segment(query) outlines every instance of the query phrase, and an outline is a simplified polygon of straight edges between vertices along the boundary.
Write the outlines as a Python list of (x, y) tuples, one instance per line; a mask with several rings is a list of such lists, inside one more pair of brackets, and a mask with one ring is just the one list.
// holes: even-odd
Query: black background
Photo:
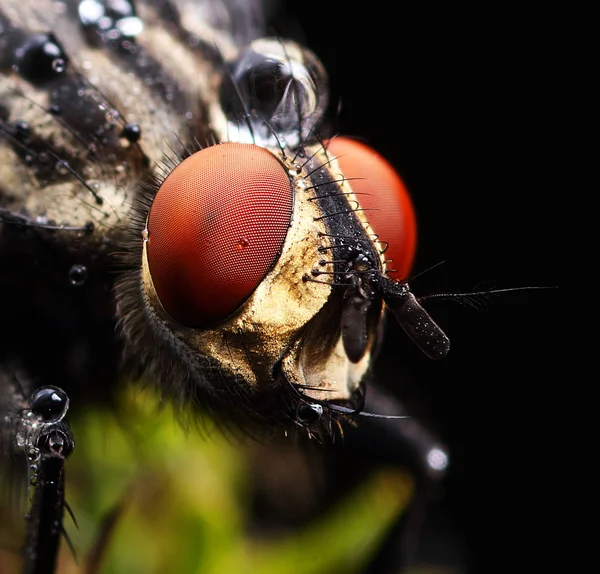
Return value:
[[(558, 175), (562, 161), (557, 124), (562, 113), (554, 57), (560, 41), (545, 24), (544, 14), (456, 8), (452, 3), (417, 14), (405, 4), (370, 2), (358, 4), (309, 1), (289, 4), (290, 19), (279, 19), (277, 33), (296, 35), (321, 58), (330, 76), (333, 105), (331, 115), (337, 132), (364, 138), (396, 167), (414, 196), (421, 237), (414, 271), (420, 272), (441, 261), (445, 263), (411, 284), (417, 294), (473, 290), (479, 287), (561, 286), (565, 271), (567, 221)], [(557, 560), (563, 539), (557, 509), (569, 501), (561, 475), (566, 450), (563, 396), (568, 394), (569, 383), (560, 374), (565, 337), (561, 324), (561, 289), (497, 297), (480, 312), (448, 302), (428, 306), (453, 341), (450, 356), (439, 363), (429, 362), (392, 326), (386, 344), (385, 370), (403, 383), (399, 393), (415, 413), (428, 420), (450, 447), (451, 464), (443, 495), (434, 512), (446, 526), (448, 540), (463, 539), (461, 552), (470, 572), (536, 571)], [(439, 561), (456, 560), (440, 548)]]

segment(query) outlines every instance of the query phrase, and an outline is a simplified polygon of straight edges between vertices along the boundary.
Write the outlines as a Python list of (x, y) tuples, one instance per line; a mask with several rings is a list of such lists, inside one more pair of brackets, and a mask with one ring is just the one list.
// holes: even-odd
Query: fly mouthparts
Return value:
[(385, 415), (360, 411), (355, 410), (337, 405), (330, 403), (324, 402), (327, 408), (331, 410), (350, 415), (356, 415), (374, 418), (383, 419), (407, 419), (412, 418), (408, 415)]

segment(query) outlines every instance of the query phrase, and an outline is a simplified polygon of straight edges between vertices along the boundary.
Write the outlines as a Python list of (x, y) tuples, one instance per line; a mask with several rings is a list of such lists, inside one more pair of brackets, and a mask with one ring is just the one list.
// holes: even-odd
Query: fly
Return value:
[[(326, 441), (344, 428), (350, 438), (359, 417), (404, 418), (404, 410), (379, 415), (365, 410), (366, 384), (384, 315), (394, 316), (412, 341), (430, 358), (441, 359), (449, 352), (449, 340), (408, 285), (416, 243), (416, 220), (410, 196), (401, 178), (381, 155), (353, 138), (328, 136), (323, 122), (328, 104), (327, 74), (315, 54), (294, 42), (265, 37), (259, 3), (95, 0), (44, 2), (2, 0), (0, 7), (0, 217), (0, 289), (5, 325), (0, 335), (2, 444), (12, 473), (29, 456), (30, 511), (23, 556), (26, 572), (52, 572), (63, 525), (65, 462), (75, 445), (65, 415), (90, 403), (111, 403), (120, 377), (149, 379), (162, 395), (190, 410), (208, 410), (215, 419), (253, 436), (294, 431)], [(409, 454), (420, 485), (443, 473), (448, 455), (415, 421), (395, 421), (396, 440)]]

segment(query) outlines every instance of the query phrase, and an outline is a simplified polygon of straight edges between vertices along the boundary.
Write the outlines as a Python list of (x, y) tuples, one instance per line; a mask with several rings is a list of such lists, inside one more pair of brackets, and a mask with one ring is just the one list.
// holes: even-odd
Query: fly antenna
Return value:
[(444, 293), (427, 295), (416, 298), (420, 303), (429, 300), (437, 299), (440, 300), (448, 300), (456, 302), (460, 304), (477, 308), (481, 307), (481, 303), (478, 299), (485, 301), (486, 297), (499, 295), (509, 293), (514, 293), (538, 290), (546, 290), (557, 289), (559, 286), (525, 286), (520, 287), (497, 289), (493, 289), (460, 293)]

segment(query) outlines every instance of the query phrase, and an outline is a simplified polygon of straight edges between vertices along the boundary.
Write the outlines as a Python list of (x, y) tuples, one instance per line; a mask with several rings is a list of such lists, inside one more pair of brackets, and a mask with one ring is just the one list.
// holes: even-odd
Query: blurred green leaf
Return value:
[(66, 528), (79, 555), (76, 565), (65, 543), (62, 547), (60, 573), (84, 573), (91, 551), (98, 542), (107, 517), (118, 508), (115, 526), (106, 532), (108, 542), (97, 571), (103, 574), (139, 573), (242, 574), (321, 574), (358, 572), (373, 554), (392, 521), (403, 511), (412, 493), (413, 484), (409, 475), (397, 469), (381, 469), (316, 521), (297, 531), (262, 537), (247, 527), (251, 504), (248, 482), (247, 448), (215, 431), (199, 433), (194, 429), (184, 430), (169, 407), (158, 409), (157, 399), (148, 393), (129, 392), (123, 397), (124, 415), (118, 420), (111, 412), (99, 411), (89, 412), (72, 423), (77, 442), (76, 450), (67, 464), (67, 495), (79, 524), (79, 531), (66, 518)]

